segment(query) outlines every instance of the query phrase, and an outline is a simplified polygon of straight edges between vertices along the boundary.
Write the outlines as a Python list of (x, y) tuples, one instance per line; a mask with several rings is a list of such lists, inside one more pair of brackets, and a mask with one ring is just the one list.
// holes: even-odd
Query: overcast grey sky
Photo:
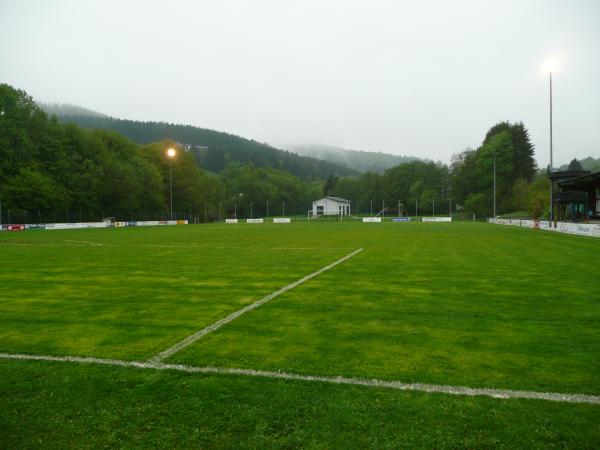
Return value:
[(556, 56), (561, 66), (554, 77), (555, 163), (564, 163), (575, 157), (600, 156), (600, 0), (498, 1), (284, 1), (124, 1), (0, 0), (0, 80), (28, 91), (36, 100), (72, 103), (122, 118), (179, 122), (230, 132), (278, 146), (315, 143), (424, 157), (448, 162), (453, 153), (479, 145), (488, 127), (501, 120), (523, 121), (530, 131), (540, 166), (548, 163), (548, 81), (539, 69), (543, 58)]

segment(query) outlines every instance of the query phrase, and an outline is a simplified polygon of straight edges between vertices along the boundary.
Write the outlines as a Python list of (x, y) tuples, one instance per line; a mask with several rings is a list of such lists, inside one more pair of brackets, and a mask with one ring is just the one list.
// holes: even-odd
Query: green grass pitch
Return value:
[[(216, 330), (169, 357), (164, 363), (203, 367), (244, 368), (297, 374), (573, 394), (600, 395), (600, 240), (478, 223), (294, 223), (290, 224), (222, 225), (0, 233), (0, 353), (108, 358), (144, 362), (197, 331), (362, 247), (364, 251)], [(471, 397), (236, 375), (190, 374), (173, 371), (59, 362), (0, 359), (0, 446), (5, 448), (158, 447), (326, 448), (447, 447), (593, 448), (600, 446), (600, 405), (574, 404), (541, 400)]]

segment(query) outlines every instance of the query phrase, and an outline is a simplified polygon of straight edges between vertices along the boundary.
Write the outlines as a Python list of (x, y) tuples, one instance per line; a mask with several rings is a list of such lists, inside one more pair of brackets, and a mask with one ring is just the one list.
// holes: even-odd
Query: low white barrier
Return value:
[(561, 232), (569, 234), (583, 235), (587, 236), (600, 237), (600, 224), (594, 224), (572, 223), (561, 222), (557, 224), (557, 228), (550, 228), (550, 230), (555, 231)]
[(54, 223), (44, 224), (44, 228), (47, 230), (72, 229), (93, 228), (105, 228), (111, 225), (109, 222), (82, 222), (78, 223)]
[(516, 226), (530, 228), (536, 228), (551, 231), (585, 236), (600, 237), (600, 224), (573, 223), (569, 222), (558, 222), (556, 228), (550, 226), (548, 221), (538, 221), (522, 219), (495, 219), (488, 219), (489, 223)]
[(256, 224), (265, 222), (263, 218), (257, 218), (255, 219), (246, 219), (247, 224), (248, 223), (251, 223)]
[(236, 224), (238, 223), (238, 219), (226, 219), (226, 224)]
[(148, 226), (171, 225), (181, 225), (188, 224), (188, 220), (171, 220), (167, 221), (126, 221), (128, 222), (121, 221), (112, 223), (108, 222), (89, 222), (67, 223), (28, 224), (24, 225), (25, 229), (38, 229), (55, 230), (74, 229), (97, 228), (106, 228), (113, 227), (117, 228), (135, 226)]
[(371, 223), (382, 222), (382, 218), (380, 217), (363, 217), (362, 220), (362, 222), (369, 222)]
[(453, 218), (449, 217), (422, 217), (422, 222), (451, 222)]
[(274, 218), (273, 221), (273, 223), (291, 223), (291, 218)]
[(128, 222), (127, 225), (130, 226), (162, 226), (169, 225), (188, 224), (188, 220), (166, 220), (164, 221), (140, 221)]

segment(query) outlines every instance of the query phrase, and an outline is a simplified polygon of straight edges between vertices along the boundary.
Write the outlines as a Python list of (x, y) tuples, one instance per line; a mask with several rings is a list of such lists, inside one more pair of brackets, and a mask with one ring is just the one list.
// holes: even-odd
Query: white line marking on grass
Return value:
[(216, 322), (189, 336), (167, 349), (150, 359), (150, 363), (157, 363), (174, 354), (193, 343), (202, 337), (214, 331), (244, 314), (268, 302), (274, 298), (296, 287), (347, 260), (361, 252), (364, 248), (360, 248), (324, 267), (276, 291)]
[(85, 364), (156, 370), (169, 370), (195, 374), (232, 375), (296, 381), (313, 382), (381, 388), (429, 393), (434, 393), (464, 396), (481, 396), (499, 399), (520, 399), (541, 400), (571, 403), (600, 404), (600, 396), (585, 394), (566, 394), (560, 393), (497, 389), (485, 388), (473, 388), (462, 386), (441, 385), (417, 383), (405, 383), (397, 381), (392, 381), (343, 377), (315, 376), (262, 370), (210, 367), (198, 367), (183, 365), (119, 360), (90, 357), (36, 355), (0, 353), (0, 359), (57, 362), (67, 362)]
[(90, 245), (95, 246), (103, 246), (103, 244), (94, 242), (77, 240), (72, 240), (66, 239), (63, 241), (68, 242), (81, 243)]

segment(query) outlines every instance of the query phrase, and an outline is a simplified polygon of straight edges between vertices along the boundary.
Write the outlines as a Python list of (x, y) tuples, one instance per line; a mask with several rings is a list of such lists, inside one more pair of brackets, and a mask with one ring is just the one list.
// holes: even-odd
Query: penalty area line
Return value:
[(296, 281), (289, 284), (251, 304), (210, 325), (187, 337), (153, 357), (148, 361), (151, 363), (158, 363), (169, 357), (195, 342), (204, 336), (218, 329), (224, 325), (236, 319), (246, 313), (268, 302), (278, 296), (329, 270), (359, 253), (363, 251), (363, 248), (360, 248), (322, 268)]
[(432, 394), (442, 394), (473, 397), (478, 396), (500, 399), (517, 399), (540, 400), (568, 403), (591, 404), (600, 405), (600, 396), (585, 394), (569, 394), (561, 393), (497, 389), (489, 388), (472, 388), (464, 386), (441, 385), (369, 379), (307, 375), (284, 372), (249, 369), (245, 369), (210, 367), (199, 367), (176, 364), (131, 361), (90, 357), (37, 355), (0, 353), (0, 359), (53, 362), (61, 362), (154, 370), (176, 371), (192, 374), (225, 375), (241, 376), (307, 382), (315, 382), (331, 384), (359, 386), (374, 388), (381, 388)]

